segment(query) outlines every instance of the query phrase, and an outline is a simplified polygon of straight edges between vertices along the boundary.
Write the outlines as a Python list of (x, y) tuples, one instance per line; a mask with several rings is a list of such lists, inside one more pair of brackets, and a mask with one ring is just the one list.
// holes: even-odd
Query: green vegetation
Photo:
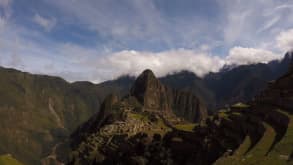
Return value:
[(19, 160), (14, 159), (11, 155), (7, 154), (8, 155), (1, 155), (0, 158), (0, 165), (24, 165), (18, 161)]
[(99, 89), (93, 84), (87, 83), (71, 84), (58, 77), (53, 77), (29, 74), (10, 69), (5, 69), (0, 67), (0, 124), (1, 128), (0, 135), (0, 153), (10, 153), (19, 160), (27, 164), (41, 164), (40, 160), (49, 154), (53, 146), (63, 139), (79, 125), (90, 117), (99, 107), (98, 102), (100, 96), (97, 95)]
[(246, 154), (245, 153), (250, 145), (250, 138), (246, 137), (244, 141), (232, 156), (224, 157), (220, 158), (215, 164), (220, 165), (230, 164), (231, 165), (248, 165), (246, 164), (255, 165), (259, 164), (264, 165), (268, 164), (271, 165), (285, 165), (293, 162), (288, 162), (289, 157), (293, 150), (293, 115), (288, 113), (284, 111), (279, 111), (290, 117), (290, 122), (287, 131), (285, 135), (282, 139), (272, 150), (268, 155), (266, 155), (273, 141), (276, 134), (274, 129), (266, 123), (264, 123), (266, 129), (265, 133), (261, 139), (256, 145), (253, 149)]
[(176, 128), (180, 130), (192, 132), (195, 126), (199, 124), (191, 123), (189, 124), (179, 124), (175, 125), (175, 129)]
[(148, 114), (136, 113), (128, 113), (129, 117), (132, 118), (143, 121), (148, 121), (149, 119)]

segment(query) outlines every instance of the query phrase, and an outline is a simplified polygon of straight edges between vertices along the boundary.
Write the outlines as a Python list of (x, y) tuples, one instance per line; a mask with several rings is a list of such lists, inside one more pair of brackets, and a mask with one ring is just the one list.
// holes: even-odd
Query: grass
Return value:
[(247, 150), (248, 150), (251, 144), (251, 141), (249, 136), (246, 136), (243, 142), (240, 146), (235, 153), (235, 154), (239, 156), (243, 156)]
[(265, 155), (270, 147), (273, 141), (275, 136), (275, 132), (273, 128), (268, 125), (269, 124), (264, 123), (266, 130), (265, 134), (256, 146), (249, 152), (245, 156), (244, 154), (247, 150), (250, 144), (250, 140), (247, 136), (244, 141), (232, 156), (224, 157), (220, 158), (215, 164), (220, 165), (224, 165), (226, 164), (233, 165), (282, 165), (293, 164), (293, 162), (288, 162), (287, 159), (293, 151), (293, 115), (282, 111), (280, 112), (284, 113), (289, 116), (290, 120), (286, 134), (283, 138), (273, 149), (267, 156)]
[(19, 160), (14, 159), (11, 155), (7, 154), (8, 155), (1, 155), (0, 158), (0, 165), (24, 165), (18, 161)]
[(191, 124), (179, 124), (175, 125), (175, 129), (176, 128), (180, 130), (191, 132), (192, 132), (194, 128), (197, 124), (193, 123), (189, 123)]
[(129, 113), (129, 115), (128, 113), (129, 117), (139, 120), (144, 121), (148, 121), (149, 120), (148, 117), (147, 113), (146, 115), (139, 113)]
[[(3, 153), (10, 153), (19, 160), (27, 164), (40, 164), (40, 159), (46, 156), (47, 153), (51, 151), (51, 147), (61, 139), (53, 132), (63, 126), (70, 132), (74, 130), (79, 125), (88, 119), (98, 107), (97, 88), (93, 85), (83, 85), (89, 88), (89, 90), (85, 90), (81, 87), (77, 87), (59, 78), (33, 75), (16, 71), (12, 71), (0, 68), (0, 125), (1, 129), (0, 134), (0, 151)], [(48, 102), (49, 98), (52, 100), (52, 106), (61, 122), (56, 121), (56, 115), (53, 115), (49, 110)]]

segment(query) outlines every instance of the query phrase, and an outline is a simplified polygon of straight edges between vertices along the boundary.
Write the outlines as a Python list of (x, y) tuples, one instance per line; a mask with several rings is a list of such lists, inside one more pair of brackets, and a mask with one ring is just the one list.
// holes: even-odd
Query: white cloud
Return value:
[(7, 23), (5, 18), (0, 17), (0, 32), (3, 31), (4, 27), (5, 29), (6, 23)]
[(180, 50), (175, 50), (155, 53), (149, 52), (125, 51), (118, 52), (113, 54), (109, 55), (97, 62), (97, 68), (110, 71), (112, 76), (116, 77), (123, 74), (127, 74), (136, 75), (140, 74), (143, 70), (148, 68), (153, 70), (157, 76), (163, 76), (170, 73), (183, 70), (187, 70), (191, 71), (195, 73), (199, 76), (202, 76), (212, 71), (216, 72), (224, 65), (224, 61), (216, 56), (211, 56), (207, 54), (190, 50), (178, 49)]
[(236, 0), (233, 1), (229, 0), (217, 0), (220, 6), (221, 12), (221, 26), (223, 30), (223, 34), (224, 44), (232, 47), (236, 45), (245, 45), (245, 47), (259, 47), (259, 45), (265, 42), (269, 42), (283, 29), (288, 27), (292, 27), (293, 23), (293, 1), (264, 0), (244, 0), (246, 1)]
[(108, 0), (101, 0), (97, 1), (87, 0), (80, 1), (56, 0), (44, 0), (48, 3), (58, 8), (63, 14), (65, 21), (59, 22), (66, 24), (76, 23), (92, 31), (97, 31), (103, 38), (110, 39), (111, 45), (114, 49), (118, 47), (120, 51), (120, 48), (130, 49), (139, 47), (145, 50), (156, 48), (170, 49), (185, 48), (194, 48), (196, 40), (197, 45), (200, 39), (205, 40), (210, 38), (205, 35), (211, 35), (213, 32), (206, 30), (212, 27), (216, 27), (216, 24), (205, 18), (202, 18), (196, 15), (188, 16), (188, 18), (182, 18), (181, 13), (178, 17), (170, 16), (162, 10), (156, 1), (152, 0), (141, 0), (137, 1), (129, 0), (122, 1)]
[(226, 42), (230, 44), (235, 42), (235, 41), (239, 39), (245, 30), (246, 26), (248, 26), (246, 21), (249, 16), (251, 15), (250, 11), (244, 11), (240, 12), (240, 11), (236, 13), (238, 14), (233, 13), (228, 15), (228, 23), (226, 28), (224, 28), (224, 38)]
[[(208, 53), (209, 49), (207, 45), (200, 46), (199, 50), (181, 49), (172, 50), (157, 52), (149, 52), (129, 50), (114, 52), (103, 53), (99, 50), (94, 48), (83, 47), (79, 45), (71, 44), (66, 44), (51, 42), (46, 42), (46, 45), (31, 41), (14, 33), (9, 33), (17, 31), (12, 27), (8, 27), (0, 39), (1, 57), (1, 61), (4, 66), (12, 67), (30, 72), (60, 76), (69, 81), (77, 81), (84, 80), (98, 82), (113, 79), (124, 74), (138, 75), (146, 68), (152, 69), (157, 76), (163, 76), (169, 73), (184, 70), (188, 70), (194, 72), (201, 77), (210, 72), (217, 72), (224, 64), (234, 64), (241, 65), (260, 62), (266, 62), (281, 57), (269, 51), (251, 48), (235, 47), (232, 49), (227, 57), (219, 57)], [(30, 33), (28, 30), (22, 33)]]
[[(0, 17), (0, 28), (5, 30), (0, 36), (0, 58), (3, 65), (31, 72), (61, 76), (70, 81), (87, 80), (98, 82), (115, 78), (123, 74), (137, 75), (147, 68), (151, 69), (159, 76), (163, 76), (169, 73), (184, 70), (189, 70), (201, 76), (211, 71), (216, 72), (225, 64), (233, 64), (242, 65), (261, 62), (265, 63), (271, 60), (278, 59), (282, 56), (275, 53), (278, 49), (272, 50), (274, 45), (278, 45), (280, 49), (284, 50), (292, 47), (292, 30), (281, 32), (284, 28), (292, 26), (292, 6), (274, 3), (274, 0), (251, 0), (243, 1), (219, 0), (219, 4), (223, 4), (222, 8), (223, 12), (218, 12), (220, 20), (192, 17), (180, 17), (176, 18), (166, 17), (160, 10), (153, 2), (148, 0), (138, 1), (126, 0), (121, 3), (117, 1), (98, 1), (86, 0), (82, 1), (46, 0), (52, 5), (59, 8), (62, 14), (58, 19), (58, 23), (86, 27), (99, 32), (99, 35), (122, 45), (120, 51), (112, 52), (116, 48), (110, 44), (108, 53), (103, 52), (95, 47), (83, 47), (82, 45), (66, 44), (46, 38), (44, 34), (35, 29), (29, 29), (22, 31), (22, 23), (9, 26), (12, 22), (7, 21), (6, 17)], [(35, 14), (32, 20), (47, 31), (51, 30), (56, 26), (57, 20), (51, 17)], [(220, 51), (231, 48), (227, 57), (210, 54), (216, 46)], [(139, 45), (145, 45), (149, 42), (153, 42), (145, 49), (136, 49), (150, 51), (134, 51), (130, 49)], [(10, 8), (11, 0), (0, 0), (0, 8)], [(158, 47), (161, 52), (153, 52), (153, 47)], [(164, 43), (170, 47), (160, 48)], [(273, 39), (280, 33), (276, 41)], [(18, 44), (14, 41), (19, 37)], [(233, 47), (240, 44), (242, 47)], [(258, 29), (261, 34), (257, 34)], [(30, 39), (35, 37), (37, 40)], [(7, 26), (9, 28), (1, 28)], [(191, 49), (199, 49), (197, 51)]]
[(280, 17), (282, 16), (278, 15), (274, 17), (270, 20), (269, 20), (265, 23), (264, 23), (263, 27), (260, 28), (257, 32), (259, 33), (271, 28), (272, 27), (282, 18)]
[(278, 48), (279, 48), (283, 51), (285, 52), (288, 51), (292, 51), (293, 49), (293, 29), (289, 29), (289, 30), (284, 31), (279, 34), (276, 39), (277, 44)]
[(3, 31), (3, 30), (5, 27), (7, 23), (9, 18), (10, 18), (11, 14), (11, 10), (10, 6), (12, 2), (12, 0), (0, 0), (0, 32)]
[(230, 49), (229, 54), (226, 58), (226, 63), (229, 64), (243, 65), (259, 63), (267, 63), (273, 60), (279, 59), (283, 57), (282, 55), (279, 55), (267, 50), (251, 48), (237, 47), (233, 47), (235, 48)]
[(127, 37), (131, 38), (140, 39), (144, 39), (144, 37), (153, 37), (158, 35), (159, 33), (161, 38), (163, 34), (162, 28), (164, 21), (152, 1), (146, 0), (135, 1), (129, 0), (123, 1), (95, 1), (89, 0), (77, 1), (57, 0), (47, 0), (47, 2), (61, 9), (62, 12), (69, 16), (67, 20), (73, 21), (77, 21), (81, 24), (84, 25), (92, 30), (97, 30), (100, 34), (106, 35), (113, 36), (118, 39)]
[(51, 29), (55, 27), (56, 23), (56, 19), (54, 18), (47, 18), (43, 17), (38, 14), (35, 14), (33, 18), (34, 22), (36, 23), (47, 31), (51, 31)]
[(0, 0), (0, 7), (7, 8), (5, 7), (9, 7), (12, 1), (13, 0)]

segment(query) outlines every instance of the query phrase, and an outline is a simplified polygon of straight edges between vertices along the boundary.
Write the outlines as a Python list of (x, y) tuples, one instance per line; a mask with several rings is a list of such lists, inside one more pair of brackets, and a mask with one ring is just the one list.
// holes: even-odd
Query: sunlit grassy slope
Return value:
[(8, 155), (1, 155), (0, 158), (0, 165), (25, 165), (21, 163), (10, 155), (6, 154)]
[(293, 115), (283, 111), (279, 111), (284, 113), (290, 117), (290, 122), (286, 133), (282, 140), (267, 154), (268, 151), (273, 141), (276, 134), (273, 128), (266, 123), (264, 123), (266, 130), (264, 135), (254, 148), (247, 153), (246, 152), (250, 145), (250, 140), (248, 136), (234, 153), (232, 156), (223, 157), (218, 160), (215, 164), (220, 165), (282, 165), (293, 164), (293, 160), (289, 161), (290, 154), (293, 152)]

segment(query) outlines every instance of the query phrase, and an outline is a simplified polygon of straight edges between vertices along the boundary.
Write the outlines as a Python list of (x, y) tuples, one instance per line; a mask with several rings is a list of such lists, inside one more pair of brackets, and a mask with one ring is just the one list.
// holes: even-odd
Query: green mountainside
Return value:
[(64, 139), (83, 122), (87, 120), (91, 115), (99, 109), (100, 100), (104, 99), (104, 94), (107, 95), (106, 89), (87, 82), (80, 82), (71, 84), (58, 77), (54, 77), (30, 74), (11, 69), (0, 68), (0, 124), (1, 128), (0, 135), (0, 154), (10, 153), (19, 160), (28, 164), (40, 164), (40, 159), (44, 157), (50, 153), (53, 146)]
[(7, 155), (0, 155), (0, 165), (25, 165), (21, 163), (10, 155), (9, 155), (5, 154)]
[[(71, 136), (71, 143), (72, 151), (69, 157), (69, 164), (112, 164), (125, 163), (127, 164), (133, 162), (126, 158), (132, 159), (128, 152), (135, 152), (141, 150), (144, 145), (143, 140), (149, 141), (148, 137), (155, 137), (159, 139), (167, 133), (175, 129), (189, 125), (195, 126), (189, 122), (199, 122), (203, 120), (207, 117), (207, 111), (204, 104), (199, 101), (196, 96), (189, 92), (183, 92), (166, 87), (158, 80), (150, 70), (145, 70), (136, 80), (128, 95), (119, 100), (114, 94), (107, 97), (101, 106), (100, 111), (89, 120), (78, 128)], [(121, 160), (125, 158), (125, 162)]]
[[(156, 100), (146, 101), (149, 95), (144, 90), (140, 90), (139, 95), (133, 95), (141, 97), (135, 102), (129, 102), (130, 97), (124, 99), (120, 101), (114, 97), (110, 97), (104, 101), (106, 109), (86, 123), (72, 135), (71, 140), (72, 151), (69, 156), (69, 164), (167, 164), (197, 164), (201, 165), (218, 164), (249, 164), (254, 165), (281, 164), (293, 164), (293, 127), (292, 123), (293, 115), (293, 70), (291, 69), (288, 73), (273, 82), (253, 100), (245, 104), (239, 103), (230, 106), (207, 118), (196, 124), (189, 123), (173, 115), (164, 111), (165, 103), (156, 102), (161, 96), (161, 94), (151, 93), (150, 98), (157, 98)], [(145, 111), (139, 111), (133, 106), (138, 105), (139, 100), (144, 100), (142, 106)], [(148, 107), (159, 107), (159, 110), (148, 110)], [(138, 89), (144, 89), (144, 85), (149, 83), (138, 82), (143, 87)], [(154, 82), (154, 86), (161, 88)]]
[[(162, 131), (148, 131), (148, 139), (155, 134), (159, 134), (163, 140), (167, 134), (172, 137), (174, 132), (179, 132), (192, 137), (199, 134), (193, 127), (200, 128), (199, 130), (208, 131), (204, 122), (198, 123), (207, 117), (206, 108), (227, 106), (212, 120), (207, 122), (224, 123), (231, 120), (237, 114), (243, 117), (247, 122), (247, 114), (260, 118), (269, 111), (274, 115), (276, 111), (286, 115), (291, 122), (291, 117), (288, 109), (292, 108), (291, 96), (287, 96), (291, 91), (292, 85), (289, 72), (285, 75), (269, 84), (267, 90), (262, 91), (267, 85), (267, 81), (275, 79), (285, 72), (292, 60), (292, 53), (287, 53), (282, 61), (274, 61), (268, 64), (257, 64), (225, 69), (217, 73), (211, 73), (203, 79), (192, 73), (184, 71), (163, 77), (158, 80), (151, 74), (147, 74), (146, 78), (142, 78), (140, 83), (133, 77), (125, 76), (98, 84), (87, 82), (79, 82), (69, 83), (60, 78), (51, 76), (37, 75), (0, 67), (0, 154), (10, 154), (18, 160), (28, 165), (51, 164), (66, 160), (70, 135), (82, 133), (81, 141), (90, 133), (82, 134), (88, 130), (92, 130), (91, 134), (99, 131), (100, 127), (93, 128), (89, 127), (84, 130), (85, 123), (101, 123), (97, 119), (104, 99), (110, 94), (115, 93), (119, 102), (116, 106), (120, 107), (129, 106), (135, 109), (127, 112), (125, 118), (118, 118), (130, 123), (129, 127), (134, 127), (135, 123), (141, 123), (141, 125), (147, 125), (150, 130), (162, 128)], [(276, 130), (282, 129), (263, 119), (260, 129), (272, 128)], [(230, 111), (236, 106), (227, 107), (229, 103), (246, 102), (246, 104), (235, 105), (247, 110), (239, 112)], [(169, 114), (162, 118), (162, 114), (144, 113), (149, 109), (159, 109)], [(232, 144), (238, 147), (250, 143), (251, 139), (241, 136), (239, 144)], [(257, 110), (263, 114), (251, 114), (247, 109)], [(259, 105), (264, 105), (270, 110), (262, 111)], [(256, 100), (250, 101), (256, 95), (261, 92)], [(286, 157), (286, 154), (279, 154), (279, 157)], [(236, 119), (231, 125), (238, 124)], [(281, 82), (290, 82), (287, 86)], [(279, 95), (275, 95), (279, 91), (284, 91)], [(290, 122), (288, 122), (288, 131), (290, 131)], [(157, 122), (152, 122), (155, 117)], [(133, 132), (139, 133), (138, 129)], [(114, 124), (113, 129), (118, 126)], [(200, 144), (206, 143), (196, 141)], [(263, 100), (262, 103), (256, 101)], [(215, 120), (220, 117), (220, 121)], [(290, 143), (285, 140), (285, 144)], [(222, 150), (217, 154), (222, 154)], [(217, 139), (220, 137), (212, 137)], [(150, 86), (155, 88), (148, 88)]]
[(293, 52), (289, 52), (285, 54), (283, 59), (279, 61), (273, 61), (267, 64), (256, 64), (237, 66), (228, 66), (224, 67), (221, 71), (214, 73), (208, 73), (205, 77), (201, 78), (197, 76), (192, 72), (184, 71), (168, 75), (164, 77), (160, 78), (163, 84), (170, 86), (173, 88), (182, 90), (191, 91), (205, 102), (208, 106), (209, 110), (213, 111), (226, 105), (227, 104), (232, 104), (236, 102), (245, 102), (250, 100), (260, 92), (265, 89), (268, 81), (274, 80), (286, 73), (290, 64), (293, 60)]
[[(99, 84), (93, 84), (89, 82), (79, 82), (69, 83), (60, 78), (41, 75), (34, 75), (12, 69), (0, 68), (0, 123), (1, 127), (0, 136), (0, 154), (10, 153), (19, 160), (27, 164), (35, 164), (55, 162), (58, 154), (67, 148), (65, 142), (68, 137), (79, 125), (87, 120), (94, 114), (98, 112), (102, 100), (111, 93), (117, 93), (119, 97), (129, 93), (127, 90), (131, 88), (128, 82), (133, 81), (133, 77), (122, 77), (116, 80), (106, 82)], [(184, 101), (193, 95), (183, 97), (185, 93), (173, 91), (172, 95), (176, 95), (176, 103), (168, 106), (174, 106), (175, 112), (183, 117), (187, 117), (191, 120), (200, 120), (197, 118), (192, 118), (191, 115), (195, 115), (196, 111), (191, 111), (196, 108), (186, 106), (180, 110), (180, 105), (184, 106)], [(196, 99), (194, 103), (190, 102), (190, 104), (196, 104), (200, 101)]]

